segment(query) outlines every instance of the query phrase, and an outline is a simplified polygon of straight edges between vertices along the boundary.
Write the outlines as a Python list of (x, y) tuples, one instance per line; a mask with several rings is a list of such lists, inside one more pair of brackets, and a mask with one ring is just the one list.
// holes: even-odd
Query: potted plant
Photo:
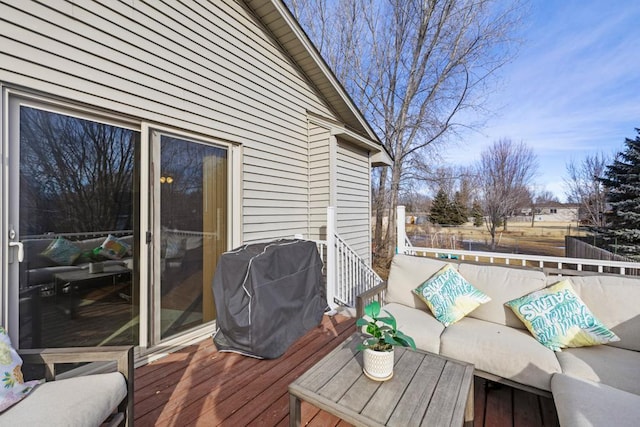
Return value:
[(373, 301), (364, 308), (365, 317), (357, 319), (356, 326), (361, 327), (366, 326), (366, 332), (372, 336), (366, 339), (358, 346), (358, 350), (362, 350), (364, 363), (363, 370), (366, 375), (373, 380), (382, 381), (390, 379), (393, 375), (394, 357), (394, 346), (410, 347), (415, 350), (416, 348), (414, 340), (397, 329), (396, 320), (392, 314), (385, 310), (386, 316), (380, 318), (381, 308), (379, 301)]

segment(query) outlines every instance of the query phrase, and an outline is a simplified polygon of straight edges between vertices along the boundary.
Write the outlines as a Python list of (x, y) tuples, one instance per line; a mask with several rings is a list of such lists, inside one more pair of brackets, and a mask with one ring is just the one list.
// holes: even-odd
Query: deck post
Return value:
[(399, 205), (397, 208), (397, 216), (396, 220), (397, 224), (397, 242), (396, 253), (400, 254), (404, 254), (406, 249), (405, 237), (406, 236), (405, 227), (406, 222), (405, 217), (405, 206)]
[(326, 238), (327, 244), (326, 264), (327, 305), (330, 310), (329, 315), (335, 314), (337, 306), (334, 300), (337, 283), (337, 261), (336, 238), (336, 208), (330, 205), (327, 209), (327, 219)]

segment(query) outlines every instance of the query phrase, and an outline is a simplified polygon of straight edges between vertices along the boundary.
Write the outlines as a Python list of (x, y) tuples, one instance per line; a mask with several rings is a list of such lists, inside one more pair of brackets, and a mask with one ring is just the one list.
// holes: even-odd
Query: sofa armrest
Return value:
[(386, 281), (360, 294), (356, 298), (356, 312), (357, 318), (361, 318), (364, 314), (364, 307), (369, 303), (374, 300), (378, 300), (383, 305), (385, 293), (387, 288), (387, 283)]
[(115, 346), (111, 347), (87, 347), (65, 348), (25, 349), (17, 350), (24, 364), (39, 365), (45, 365), (45, 376), (47, 381), (51, 381), (55, 380), (55, 364), (98, 362), (116, 362), (117, 369), (125, 378), (127, 386), (127, 396), (119, 406), (119, 410), (124, 416), (126, 426), (133, 426), (134, 367), (133, 350), (133, 346)]

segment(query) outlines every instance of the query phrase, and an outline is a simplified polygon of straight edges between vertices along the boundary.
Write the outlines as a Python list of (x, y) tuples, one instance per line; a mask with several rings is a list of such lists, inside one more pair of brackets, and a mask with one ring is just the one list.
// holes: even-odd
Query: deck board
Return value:
[[(218, 353), (210, 338), (137, 369), (135, 381), (135, 426), (181, 426), (185, 425), (204, 426), (288, 426), (288, 385), (355, 331), (355, 321), (340, 315), (324, 318), (322, 324), (294, 343), (283, 356), (275, 360), (261, 360), (230, 353)], [(475, 377), (475, 427), (504, 426), (522, 427), (531, 426), (557, 426), (558, 422), (552, 399), (547, 399), (505, 386), (487, 388), (485, 380)], [(301, 407), (302, 425), (330, 427), (345, 427), (349, 424), (304, 402)]]

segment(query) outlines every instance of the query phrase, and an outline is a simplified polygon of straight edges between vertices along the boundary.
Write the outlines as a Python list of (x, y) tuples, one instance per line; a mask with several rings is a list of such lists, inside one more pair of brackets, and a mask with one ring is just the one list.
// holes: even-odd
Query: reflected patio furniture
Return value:
[[(79, 292), (93, 285), (99, 286), (107, 282), (115, 288), (116, 284), (119, 280), (130, 280), (131, 274), (131, 270), (123, 265), (106, 265), (101, 272), (92, 273), (88, 268), (84, 269), (54, 274), (56, 294), (56, 299), (66, 294), (68, 298), (68, 305), (66, 309), (68, 311), (69, 317), (73, 319), (77, 317), (77, 312), (80, 301)], [(128, 295), (132, 295), (130, 291)]]
[(23, 331), (26, 331), (25, 335), (30, 338), (30, 343), (29, 347), (40, 347), (42, 342), (42, 318), (41, 295), (43, 286), (39, 285), (24, 288), (19, 290), (19, 298), (20, 312), (24, 314), (21, 318), (20, 330), (22, 335)]

